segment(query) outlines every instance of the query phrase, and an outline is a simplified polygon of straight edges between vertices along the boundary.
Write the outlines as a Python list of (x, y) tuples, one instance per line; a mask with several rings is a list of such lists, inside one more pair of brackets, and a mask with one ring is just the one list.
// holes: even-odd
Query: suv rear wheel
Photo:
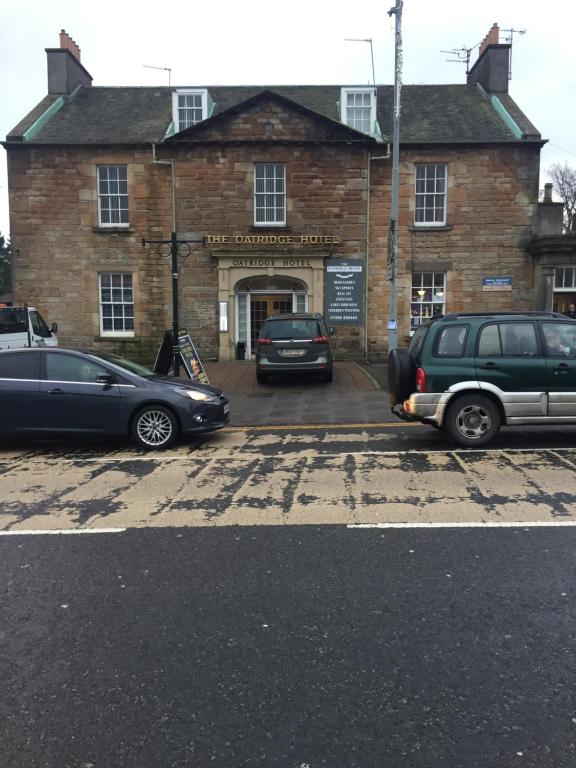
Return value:
[(458, 398), (449, 404), (445, 417), (443, 427), (450, 438), (461, 445), (468, 447), (476, 447), (488, 445), (495, 437), (500, 429), (501, 421), (501, 414), (496, 404), (489, 398), (483, 395), (470, 394)]

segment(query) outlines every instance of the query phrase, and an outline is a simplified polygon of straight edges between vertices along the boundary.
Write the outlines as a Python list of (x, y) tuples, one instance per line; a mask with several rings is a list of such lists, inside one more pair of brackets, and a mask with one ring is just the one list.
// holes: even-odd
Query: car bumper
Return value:
[(324, 371), (330, 368), (332, 364), (326, 356), (322, 356), (313, 361), (298, 361), (294, 360), (288, 361), (270, 361), (265, 358), (257, 360), (256, 367), (258, 372), (268, 373), (271, 374), (276, 373), (305, 372)]
[(423, 394), (412, 394), (402, 405), (402, 413), (408, 420), (416, 420), (441, 426), (443, 420), (445, 408), (453, 393), (427, 393)]
[(188, 409), (185, 415), (181, 417), (182, 433), (187, 434), (212, 431), (220, 429), (226, 426), (230, 421), (230, 409), (229, 402), (226, 400), (215, 403), (196, 404)]

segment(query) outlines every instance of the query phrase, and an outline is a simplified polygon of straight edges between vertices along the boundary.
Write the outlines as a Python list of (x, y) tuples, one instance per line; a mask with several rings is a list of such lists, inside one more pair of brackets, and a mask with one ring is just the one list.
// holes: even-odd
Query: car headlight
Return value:
[(206, 402), (212, 400), (212, 397), (208, 394), (198, 390), (178, 389), (177, 392), (184, 397), (188, 397), (193, 400), (198, 401)]

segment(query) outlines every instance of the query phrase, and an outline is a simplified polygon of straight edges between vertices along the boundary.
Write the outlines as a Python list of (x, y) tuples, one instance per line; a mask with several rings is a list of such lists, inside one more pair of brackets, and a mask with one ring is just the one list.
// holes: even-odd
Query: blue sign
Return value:
[(510, 275), (505, 277), (484, 277), (482, 287), (483, 291), (512, 291), (512, 278)]

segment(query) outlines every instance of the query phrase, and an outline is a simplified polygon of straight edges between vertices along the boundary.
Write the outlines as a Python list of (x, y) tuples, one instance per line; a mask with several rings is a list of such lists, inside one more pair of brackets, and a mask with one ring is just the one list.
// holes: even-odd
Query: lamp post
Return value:
[(172, 291), (172, 345), (173, 365), (174, 375), (178, 377), (180, 366), (179, 321), (178, 281), (181, 264), (178, 263), (179, 256), (182, 261), (189, 256), (191, 252), (190, 242), (202, 242), (198, 239), (178, 239), (177, 233), (172, 231), (170, 240), (150, 240), (142, 239), (142, 243), (143, 247), (153, 244), (158, 246), (157, 251), (159, 255), (171, 257)]
[(395, 6), (388, 11), (388, 16), (395, 15), (395, 66), (394, 89), (393, 124), (392, 179), (390, 230), (390, 310), (388, 325), (388, 351), (397, 348), (397, 272), (398, 238), (399, 192), (399, 155), (402, 60), (401, 18), (402, 16), (403, 0), (396, 0)]

